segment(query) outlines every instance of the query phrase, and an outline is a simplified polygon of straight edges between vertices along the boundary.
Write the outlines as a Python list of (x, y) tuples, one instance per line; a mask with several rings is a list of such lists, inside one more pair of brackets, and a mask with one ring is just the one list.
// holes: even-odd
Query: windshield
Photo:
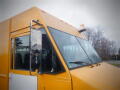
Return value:
[(64, 32), (60, 31), (50, 27), (48, 27), (56, 43), (57, 44), (60, 51), (63, 57), (67, 64), (70, 69), (82, 66), (88, 65), (99, 62), (100, 60), (100, 58), (96, 52), (92, 47), (87, 40), (84, 40), (80, 38)]
[(95, 50), (89, 42), (89, 41), (82, 39), (78, 37), (77, 36), (78, 41), (79, 41), (81, 46), (84, 50), (85, 51), (89, 58), (92, 62), (92, 63), (96, 63), (101, 61), (101, 59)]

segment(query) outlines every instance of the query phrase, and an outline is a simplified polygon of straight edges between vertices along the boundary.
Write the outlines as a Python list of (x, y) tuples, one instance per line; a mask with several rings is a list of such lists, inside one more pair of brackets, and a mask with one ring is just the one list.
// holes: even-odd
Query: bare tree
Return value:
[(87, 28), (87, 30), (86, 35), (88, 39), (92, 44), (93, 46), (101, 57), (103, 58), (101, 59), (110, 59), (111, 55), (114, 55), (116, 52), (116, 45), (114, 41), (111, 41), (103, 35), (105, 34), (103, 33), (101, 28), (99, 27), (95, 27), (97, 28)]

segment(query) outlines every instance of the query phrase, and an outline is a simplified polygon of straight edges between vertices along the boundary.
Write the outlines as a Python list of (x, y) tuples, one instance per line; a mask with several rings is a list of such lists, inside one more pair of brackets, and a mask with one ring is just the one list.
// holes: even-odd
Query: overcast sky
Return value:
[(120, 45), (120, 0), (0, 0), (0, 21), (2, 21), (23, 11), (30, 8), (31, 7), (36, 6), (54, 15), (78, 28), (80, 27), (80, 24), (85, 24), (85, 25), (90, 27), (99, 26), (104, 30), (106, 37), (110, 38), (112, 40), (116, 40)]

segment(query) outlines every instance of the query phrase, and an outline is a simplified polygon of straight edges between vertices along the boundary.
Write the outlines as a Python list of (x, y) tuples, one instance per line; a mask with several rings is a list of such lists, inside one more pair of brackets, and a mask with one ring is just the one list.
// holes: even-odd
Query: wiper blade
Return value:
[(71, 61), (68, 63), (80, 64), (85, 63), (86, 65), (90, 65), (92, 69), (92, 67), (94, 67), (91, 63), (80, 61)]
[(91, 64), (86, 62), (80, 61), (70, 61), (69, 63), (81, 64), (83, 63), (87, 64)]

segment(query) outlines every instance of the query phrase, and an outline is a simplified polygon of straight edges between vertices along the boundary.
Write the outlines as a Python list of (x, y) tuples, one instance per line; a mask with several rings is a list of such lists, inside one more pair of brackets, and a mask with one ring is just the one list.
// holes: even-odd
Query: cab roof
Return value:
[(14, 32), (23, 28), (25, 28), (29, 27), (31, 19), (32, 20), (39, 20), (41, 24), (46, 25), (44, 26), (49, 26), (56, 29), (61, 30), (61, 31), (69, 33), (76, 36), (84, 36), (78, 32), (77, 28), (76, 28), (71, 25), (67, 23), (62, 20), (59, 19), (52, 15), (51, 15), (48, 13), (36, 7), (34, 7), (21, 13), (11, 18), (11, 32)]

